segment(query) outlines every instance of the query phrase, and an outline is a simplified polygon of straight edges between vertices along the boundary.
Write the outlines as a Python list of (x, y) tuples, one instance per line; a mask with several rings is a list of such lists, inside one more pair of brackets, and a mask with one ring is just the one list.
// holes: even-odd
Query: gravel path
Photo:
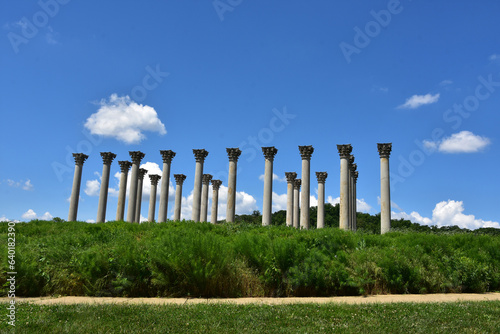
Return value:
[[(392, 303), (401, 302), (422, 303), (445, 302), (470, 301), (500, 301), (500, 293), (470, 294), (430, 294), (424, 295), (420, 294), (396, 295), (378, 295), (363, 297), (358, 296), (354, 297), (328, 297), (324, 298), (312, 297), (266, 298), (262, 298), (258, 297), (254, 298), (212, 299), (192, 298), (124, 298), (100, 297), (77, 297), (73, 296), (63, 297), (54, 297), (16, 298), (16, 302), (28, 302), (42, 305), (61, 304), (81, 304), (85, 303), (92, 304), (167, 304), (183, 305), (187, 304), (214, 303), (251, 304), (253, 303), (273, 305), (301, 303), (319, 303), (317, 304), (332, 303), (361, 304), (372, 303)], [(0, 303), (9, 302), (7, 297), (0, 298)]]

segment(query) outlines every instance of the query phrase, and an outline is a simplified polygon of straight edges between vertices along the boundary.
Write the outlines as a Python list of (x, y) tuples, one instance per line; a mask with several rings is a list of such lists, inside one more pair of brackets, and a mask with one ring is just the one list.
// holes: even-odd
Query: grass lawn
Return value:
[[(23, 303), (17, 304), (16, 333), (329, 333), (333, 332), (352, 333), (500, 333), (500, 302), (496, 301), (482, 302), (430, 303), (415, 304), (406, 303), (350, 305), (328, 304), (298, 304), (274, 306), (253, 304), (247, 305), (215, 304), (202, 304), (181, 306), (169, 305), (56, 305), (45, 306)], [(15, 333), (2, 315), (1, 333)], [(3, 311), (7, 304), (0, 305)]]

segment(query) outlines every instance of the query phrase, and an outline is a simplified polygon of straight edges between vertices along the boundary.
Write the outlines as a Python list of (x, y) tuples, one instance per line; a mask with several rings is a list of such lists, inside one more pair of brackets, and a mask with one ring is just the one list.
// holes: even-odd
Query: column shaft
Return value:
[(110, 152), (101, 152), (101, 156), (103, 159), (103, 166), (101, 182), (100, 192), (96, 222), (105, 222), (105, 219), (107, 203), (108, 192), (110, 172), (110, 166), (112, 162), (116, 155)]
[(157, 185), (160, 178), (161, 178), (160, 175), (149, 175), (149, 177), (151, 181), (151, 188), (149, 204), (148, 217), (148, 221), (150, 222), (154, 222), (155, 220), (155, 209), (156, 205)]
[(262, 147), (262, 150), (265, 157), (265, 162), (264, 185), (263, 203), (262, 222), (262, 226), (267, 226), (271, 225), (272, 217), (272, 198), (273, 176), (273, 163), (274, 157), (278, 150), (274, 147)]
[(144, 177), (148, 170), (140, 168), (142, 169), (139, 169), (138, 178), (137, 199), (136, 204), (135, 217), (134, 222), (138, 223), (142, 222), (140, 221), (141, 211), (142, 201), (143, 185), (143, 181)]
[(132, 164), (128, 161), (119, 161), (121, 172), (119, 188), (118, 201), (116, 219), (118, 221), (124, 221), (124, 215), (126, 196), (127, 181), (128, 175), (128, 171)]
[(340, 209), (339, 228), (345, 230), (349, 229), (349, 205), (348, 201), (349, 191), (349, 156), (352, 150), (352, 146), (350, 145), (337, 145), (338, 150), (340, 155)]
[(201, 222), (205, 222), (207, 221), (208, 201), (208, 191), (210, 180), (212, 179), (212, 175), (208, 174), (204, 174), (202, 178), (202, 191), (200, 219)]
[(182, 174), (174, 174), (174, 177), (176, 181), (175, 203), (174, 208), (174, 220), (178, 222), (181, 218), (182, 197), (182, 191), (183, 183), (186, 178), (186, 176)]
[(136, 217), (136, 204), (137, 200), (138, 180), (139, 167), (141, 160), (145, 157), (144, 153), (137, 151), (131, 151), (129, 153), (131, 157), (132, 161), (132, 165), (130, 183), (129, 198), (127, 216), (127, 222), (134, 222)]
[(238, 148), (228, 148), (226, 149), (229, 159), (229, 163), (228, 186), (227, 203), (226, 214), (226, 222), (234, 222), (235, 218), (236, 194), (237, 163), (238, 159), (242, 151)]
[(213, 190), (212, 199), (211, 217), (211, 221), (212, 225), (217, 223), (218, 209), (218, 205), (219, 189), (222, 182), (221, 180), (212, 180), (212, 186)]
[(325, 196), (325, 185), (326, 179), (328, 175), (327, 172), (316, 172), (316, 174), (318, 182), (318, 196), (317, 217), (317, 228), (324, 228), (325, 226), (324, 216)]
[(70, 207), (68, 217), (68, 221), (76, 221), (79, 201), (79, 196), (80, 190), (83, 164), (88, 157), (89, 156), (81, 153), (74, 153), (73, 156), (75, 160), (75, 167), (73, 183), (72, 187), (72, 191), (70, 199)]
[(200, 222), (201, 195), (202, 185), (203, 166), (204, 168), (204, 160), (208, 154), (207, 150), (201, 149), (192, 149), (195, 156), (196, 162), (195, 176), (193, 194), (192, 216), (192, 220), (196, 222)]
[(167, 220), (168, 210), (169, 188), (170, 178), (170, 174), (171, 160), (175, 157), (176, 153), (170, 150), (165, 150), (160, 151), (163, 161), (163, 169), (161, 178), (162, 182), (160, 192), (160, 199), (158, 215), (158, 222), (164, 222)]
[(381, 187), (381, 235), (390, 231), (391, 223), (391, 214), (390, 191), (390, 180), (389, 161), (389, 157), (392, 147), (392, 143), (379, 143), (378, 148), (380, 156), (380, 165)]
[(313, 146), (299, 146), (299, 150), (301, 154), (302, 160), (302, 185), (301, 200), (300, 223), (300, 229), (309, 229), (310, 225), (310, 217), (309, 213), (310, 205), (310, 160), (311, 156), (314, 151)]
[(287, 179), (287, 205), (286, 222), (286, 226), (293, 226), (293, 219), (294, 197), (294, 180), (296, 179), (297, 173), (293, 172), (286, 172), (285, 175)]
[(298, 228), (296, 229), (300, 228), (300, 205), (299, 201), (300, 197), (300, 193), (301, 179), (296, 179), (294, 182), (294, 194), (293, 198), (294, 202), (293, 215), (293, 227)]

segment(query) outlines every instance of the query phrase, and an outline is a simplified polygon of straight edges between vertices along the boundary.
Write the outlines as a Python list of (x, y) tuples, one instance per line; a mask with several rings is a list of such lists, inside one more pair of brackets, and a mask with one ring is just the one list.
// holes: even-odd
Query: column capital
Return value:
[(139, 180), (143, 180), (145, 175), (147, 174), (148, 170), (143, 168), (140, 168), (138, 172), (138, 178)]
[(377, 145), (380, 158), (389, 158), (392, 148), (392, 143), (378, 143)]
[(312, 145), (308, 145), (310, 146), (300, 146), (298, 147), (301, 155), (301, 157), (304, 161), (304, 159), (310, 160), (311, 157), (314, 151), (314, 149)]
[(154, 175), (149, 175), (150, 181), (151, 181), (151, 185), (155, 186), (157, 185), (159, 180), (160, 180), (161, 176), (156, 174), (152, 174)]
[(262, 147), (262, 151), (264, 155), (265, 159), (272, 161), (274, 160), (274, 156), (277, 154), (278, 150), (273, 146), (269, 147)]
[(348, 160), (349, 160), (349, 164), (352, 165), (354, 163), (355, 159), (354, 155), (350, 154)]
[(129, 151), (129, 154), (131, 158), (132, 162), (133, 163), (140, 164), (141, 160), (144, 158), (145, 154), (143, 152), (137, 151)]
[(241, 150), (238, 148), (226, 148), (227, 153), (229, 160), (229, 161), (233, 161), (237, 162), (239, 157), (241, 154)]
[(287, 178), (287, 183), (293, 183), (293, 182), (296, 178), (297, 177), (297, 173), (295, 172), (285, 172), (286, 180)]
[(301, 179), (296, 179), (293, 181), (294, 189), (300, 189), (301, 183)]
[(212, 183), (213, 190), (219, 190), (220, 186), (221, 186), (222, 182), (221, 180), (211, 180), (211, 185)]
[(173, 158), (175, 157), (176, 153), (171, 150), (160, 150), (160, 154), (162, 155), (163, 162), (169, 164), (170, 164)]
[(193, 149), (193, 153), (195, 157), (197, 163), (198, 162), (202, 162), (202, 164), (207, 156), (208, 156), (209, 152), (204, 149)]
[(351, 173), (354, 173), (357, 169), (357, 165), (358, 164), (354, 163), (350, 165), (350, 169)]
[(316, 172), (316, 175), (318, 183), (325, 183), (327, 176), (328, 178), (328, 173), (326, 172)]
[(177, 185), (182, 185), (186, 178), (186, 175), (182, 174), (174, 174), (174, 177)]
[(346, 144), (342, 145), (337, 145), (337, 148), (341, 159), (348, 159), (352, 151), (352, 147), (351, 144)]
[(356, 171), (353, 173), (353, 177), (354, 183), (356, 183), (358, 178), (359, 173), (360, 172)]
[(207, 185), (208, 186), (210, 182), (213, 177), (211, 174), (203, 174), (202, 177), (202, 183), (203, 185)]
[(82, 153), (73, 153), (73, 155), (75, 162), (76, 165), (83, 165), (86, 160), (87, 160), (88, 157), (89, 156)]
[(132, 163), (128, 161), (118, 161), (122, 173), (128, 173), (129, 170), (132, 165)]
[(116, 154), (115, 154), (111, 152), (101, 152), (100, 154), (103, 160), (103, 164), (104, 164), (108, 165), (112, 163), (112, 161), (116, 158)]

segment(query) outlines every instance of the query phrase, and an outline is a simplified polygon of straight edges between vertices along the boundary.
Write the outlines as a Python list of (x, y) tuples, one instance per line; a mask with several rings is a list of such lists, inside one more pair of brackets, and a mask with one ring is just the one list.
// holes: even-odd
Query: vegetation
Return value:
[[(298, 304), (273, 306), (265, 305), (203, 304), (179, 306), (171, 305), (56, 305), (48, 306), (25, 304), (18, 305), (16, 326), (18, 332), (27, 333), (260, 333), (326, 333), (330, 332), (357, 333), (497, 333), (500, 326), (500, 302), (460, 302), (456, 303), (415, 304), (409, 303), (350, 305), (340, 304)], [(0, 325), (0, 331), (4, 333), (15, 332), (3, 321)]]
[[(91, 224), (82, 222), (38, 221), (16, 224), (16, 296), (74, 295), (105, 296), (239, 297), (246, 296), (324, 296), (399, 293), (478, 292), (500, 291), (500, 238), (487, 234), (443, 231), (410, 232), (412, 226), (403, 226), (406, 230), (380, 235), (361, 230), (355, 233), (332, 228), (302, 231), (282, 226), (263, 227), (254, 223), (260, 214), (255, 213), (249, 217), (255, 221), (246, 222), (240, 215), (240, 222), (213, 225), (208, 223), (178, 222), (133, 224), (122, 222)], [(7, 257), (1, 257), (0, 276), (1, 296), (7, 294)], [(0, 223), (0, 239), (7, 240), (7, 223)], [(359, 223), (369, 226), (371, 220), (360, 215)], [(0, 243), (0, 253), (7, 254), (7, 243)]]

